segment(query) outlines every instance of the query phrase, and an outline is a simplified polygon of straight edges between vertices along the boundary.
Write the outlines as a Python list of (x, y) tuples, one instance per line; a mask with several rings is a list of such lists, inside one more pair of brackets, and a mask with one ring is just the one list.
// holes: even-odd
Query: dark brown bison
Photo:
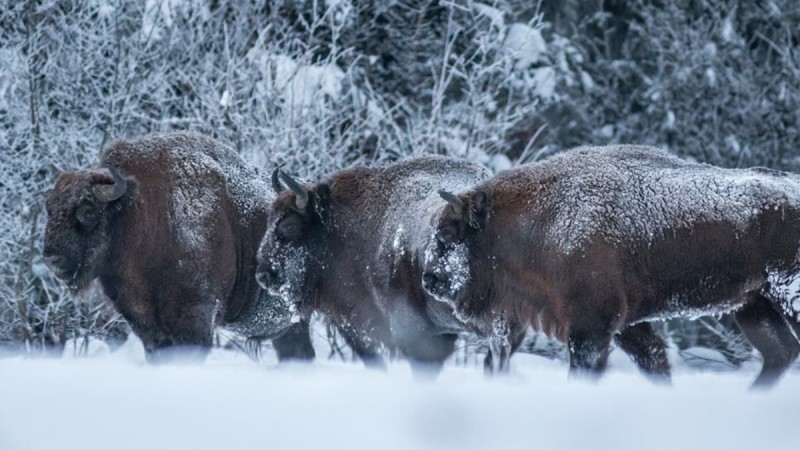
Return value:
[[(465, 326), (447, 305), (432, 300), (421, 287), (421, 263), (426, 237), (432, 233), (432, 215), (444, 202), (432, 191), (432, 187), (444, 185), (456, 190), (465, 189), (488, 177), (487, 171), (478, 165), (444, 157), (420, 157), (381, 167), (363, 167), (337, 172), (328, 179), (312, 187), (302, 185), (283, 173), (276, 171), (273, 177), (274, 189), (279, 192), (272, 206), (269, 223), (259, 254), (258, 278), (263, 287), (289, 304), (302, 304), (305, 311), (320, 310), (336, 324), (353, 350), (369, 365), (383, 365), (382, 350), (398, 350), (410, 359), (415, 370), (424, 367), (438, 369), (446, 358), (452, 354), (458, 333), (465, 330)], [(513, 346), (519, 343), (523, 330), (499, 319), (494, 338), (495, 356), (488, 359), (487, 365), (504, 368)], [(488, 336), (492, 331), (491, 326), (472, 330)]]
[(484, 324), (495, 314), (505, 314), (559, 338), (568, 345), (571, 373), (599, 373), (605, 367), (612, 337), (647, 372), (666, 377), (670, 373), (663, 340), (653, 332), (650, 322), (681, 316), (699, 316), (732, 312), (742, 331), (763, 356), (763, 367), (755, 385), (773, 384), (798, 356), (800, 344), (789, 328), (800, 334), (800, 177), (765, 169), (733, 170), (687, 162), (649, 147), (616, 146), (599, 148), (584, 147), (561, 154), (543, 162), (513, 169), (458, 195), (441, 193), (450, 203), (439, 211), (435, 236), (427, 250), (423, 286), (437, 298), (454, 307), (466, 320)]
[(45, 195), (48, 220), (42, 255), (55, 274), (75, 292), (85, 289), (92, 280), (99, 279), (105, 293), (144, 343), (149, 361), (159, 362), (178, 348), (203, 357), (211, 346), (214, 325), (222, 325), (251, 337), (272, 337), (287, 334), (274, 342), (281, 358), (313, 358), (307, 323), (299, 323), (289, 329), (297, 317), (293, 305), (269, 297), (257, 284), (254, 278), (258, 245), (266, 227), (267, 212), (271, 195), (268, 184), (231, 149), (209, 138), (194, 134), (178, 133), (113, 143), (103, 152), (100, 169), (60, 173), (54, 188)]

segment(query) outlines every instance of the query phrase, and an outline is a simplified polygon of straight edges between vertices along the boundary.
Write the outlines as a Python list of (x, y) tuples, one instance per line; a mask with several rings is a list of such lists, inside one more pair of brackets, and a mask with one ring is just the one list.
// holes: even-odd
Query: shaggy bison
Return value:
[(102, 168), (60, 173), (54, 188), (46, 196), (48, 220), (44, 243), (43, 257), (55, 274), (75, 292), (85, 289), (93, 279), (99, 279), (105, 293), (144, 343), (149, 361), (159, 362), (179, 348), (203, 357), (211, 346), (214, 325), (222, 325), (252, 337), (284, 336), (274, 341), (281, 358), (313, 358), (313, 353), (306, 323), (296, 323), (294, 306), (269, 297), (255, 282), (256, 253), (266, 225), (270, 193), (266, 182), (231, 149), (209, 138), (193, 134), (177, 133), (137, 140), (116, 142), (105, 149), (101, 162)]
[[(270, 213), (269, 225), (260, 250), (257, 276), (264, 289), (292, 304), (302, 304), (306, 312), (315, 309), (321, 310), (339, 327), (348, 343), (367, 365), (383, 365), (382, 350), (400, 350), (416, 369), (425, 367), (437, 369), (453, 351), (458, 332), (465, 331), (465, 324), (458, 320), (447, 305), (432, 300), (421, 287), (421, 265), (426, 238), (432, 233), (432, 214), (444, 203), (432, 189), (436, 186), (445, 186), (449, 189), (462, 190), (487, 178), (486, 170), (472, 163), (441, 157), (420, 157), (381, 167), (361, 167), (337, 172), (327, 180), (312, 187), (302, 185), (277, 169), (273, 175), (273, 186), (278, 193)], [(493, 341), (496, 355), (486, 363), (503, 369), (513, 347), (521, 340), (523, 329), (499, 321)], [(472, 330), (485, 335), (492, 331), (489, 326)]]
[(789, 327), (800, 333), (800, 176), (764, 169), (734, 170), (687, 162), (649, 147), (616, 146), (599, 148), (584, 147), (560, 154), (543, 162), (513, 169), (458, 195), (440, 193), (450, 203), (439, 210), (435, 235), (427, 249), (423, 286), (437, 298), (454, 307), (465, 320), (485, 324), (498, 313), (523, 321), (564, 341), (568, 346), (571, 373), (600, 373), (605, 367), (612, 337), (647, 372), (666, 377), (669, 373), (663, 342), (652, 330), (650, 322), (681, 316), (691, 317), (732, 312), (744, 335), (763, 355), (763, 367), (754, 385), (772, 385), (797, 357), (800, 344)]

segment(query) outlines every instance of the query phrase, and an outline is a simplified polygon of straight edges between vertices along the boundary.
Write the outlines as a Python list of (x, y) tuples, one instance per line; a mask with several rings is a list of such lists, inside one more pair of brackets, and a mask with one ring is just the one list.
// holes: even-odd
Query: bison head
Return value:
[(86, 288), (92, 280), (98, 276), (107, 256), (110, 242), (110, 231), (115, 217), (122, 209), (125, 203), (133, 198), (137, 182), (122, 176), (113, 168), (97, 170), (66, 172), (60, 174), (53, 189), (46, 193), (46, 206), (48, 217), (44, 240), (43, 259), (58, 278), (65, 282), (72, 291), (79, 291)]
[(273, 187), (278, 194), (272, 205), (267, 229), (259, 250), (256, 277), (259, 284), (272, 295), (277, 297), (297, 311), (306, 297), (307, 287), (313, 285), (314, 276), (322, 269), (322, 255), (325, 251), (325, 209), (330, 193), (327, 184), (321, 184), (313, 188), (307, 188), (277, 168), (272, 177)]
[(463, 320), (473, 315), (465, 306), (464, 293), (474, 288), (474, 255), (481, 240), (479, 238), (489, 219), (490, 205), (488, 194), (480, 191), (456, 196), (446, 191), (439, 191), (439, 195), (447, 202), (434, 219), (435, 232), (426, 249), (423, 270), (423, 286), (435, 299), (448, 303)]

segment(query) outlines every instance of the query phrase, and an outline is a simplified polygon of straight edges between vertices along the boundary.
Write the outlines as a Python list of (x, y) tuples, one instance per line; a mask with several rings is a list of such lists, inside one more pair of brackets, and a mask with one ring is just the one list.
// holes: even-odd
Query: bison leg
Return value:
[(203, 294), (179, 285), (171, 289), (165, 289), (156, 297), (143, 297), (142, 303), (161, 306), (154, 315), (139, 322), (136, 312), (131, 314), (128, 308), (120, 308), (124, 315), (142, 341), (145, 348), (147, 362), (155, 364), (178, 362), (192, 362), (201, 363), (210, 352), (213, 342), (214, 317), (215, 309), (212, 302), (206, 301)]
[(312, 361), (315, 357), (315, 353), (310, 336), (310, 328), (308, 320), (302, 320), (287, 329), (283, 334), (272, 340), (273, 346), (277, 354), (279, 362), (296, 361)]
[(647, 375), (654, 381), (666, 383), (670, 383), (670, 364), (667, 355), (667, 346), (664, 340), (656, 333), (651, 324), (645, 322), (634, 325), (628, 326), (615, 336), (615, 342), (623, 351), (629, 355), (643, 373)]
[(570, 371), (569, 373), (571, 378), (587, 378), (594, 379), (600, 376), (606, 367), (610, 350), (611, 334), (601, 334), (574, 330), (570, 332), (568, 339), (568, 349), (570, 361)]
[(453, 334), (429, 334), (415, 337), (414, 339), (404, 340), (397, 344), (403, 354), (409, 359), (412, 369), (415, 375), (425, 377), (437, 375), (441, 370), (446, 359), (454, 352), (457, 335)]
[(752, 385), (753, 388), (769, 387), (775, 384), (786, 370), (790, 367), (800, 352), (800, 344), (791, 331), (782, 314), (773, 307), (769, 300), (759, 294), (751, 294), (749, 302), (735, 314), (735, 320), (749, 342), (761, 353), (763, 361), (761, 372)]
[(501, 316), (494, 319), (492, 334), (489, 338), (489, 350), (484, 360), (484, 370), (487, 375), (495, 373), (507, 373), (510, 369), (510, 357), (517, 349), (521, 344), (525, 336), (526, 328), (515, 322), (510, 322)]
[(337, 327), (344, 338), (346, 343), (350, 346), (354, 353), (361, 359), (365, 366), (369, 368), (385, 370), (386, 364), (381, 351), (382, 347), (380, 343), (364, 332), (356, 329), (348, 325)]

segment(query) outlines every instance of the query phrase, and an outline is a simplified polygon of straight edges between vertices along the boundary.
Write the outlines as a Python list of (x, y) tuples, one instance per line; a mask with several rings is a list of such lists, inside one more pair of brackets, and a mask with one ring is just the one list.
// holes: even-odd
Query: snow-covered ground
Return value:
[(49, 449), (246, 449), (269, 448), (423, 449), (516, 448), (559, 449), (800, 449), (797, 403), (800, 398), (800, 373), (793, 371), (769, 392), (747, 392), (756, 368), (735, 372), (701, 372), (679, 367), (672, 387), (656, 387), (640, 376), (622, 353), (615, 351), (610, 372), (597, 384), (567, 380), (565, 364), (530, 355), (515, 355), (510, 376), (488, 379), (478, 367), (449, 364), (436, 380), (416, 380), (404, 361), (393, 362), (385, 372), (367, 370), (360, 364), (326, 360), (324, 355), (312, 364), (276, 365), (272, 354), (259, 365), (239, 353), (216, 349), (203, 366), (145, 366), (141, 350), (135, 342), (112, 354), (78, 359), (36, 360), (13, 357), (0, 360), (0, 450)]

